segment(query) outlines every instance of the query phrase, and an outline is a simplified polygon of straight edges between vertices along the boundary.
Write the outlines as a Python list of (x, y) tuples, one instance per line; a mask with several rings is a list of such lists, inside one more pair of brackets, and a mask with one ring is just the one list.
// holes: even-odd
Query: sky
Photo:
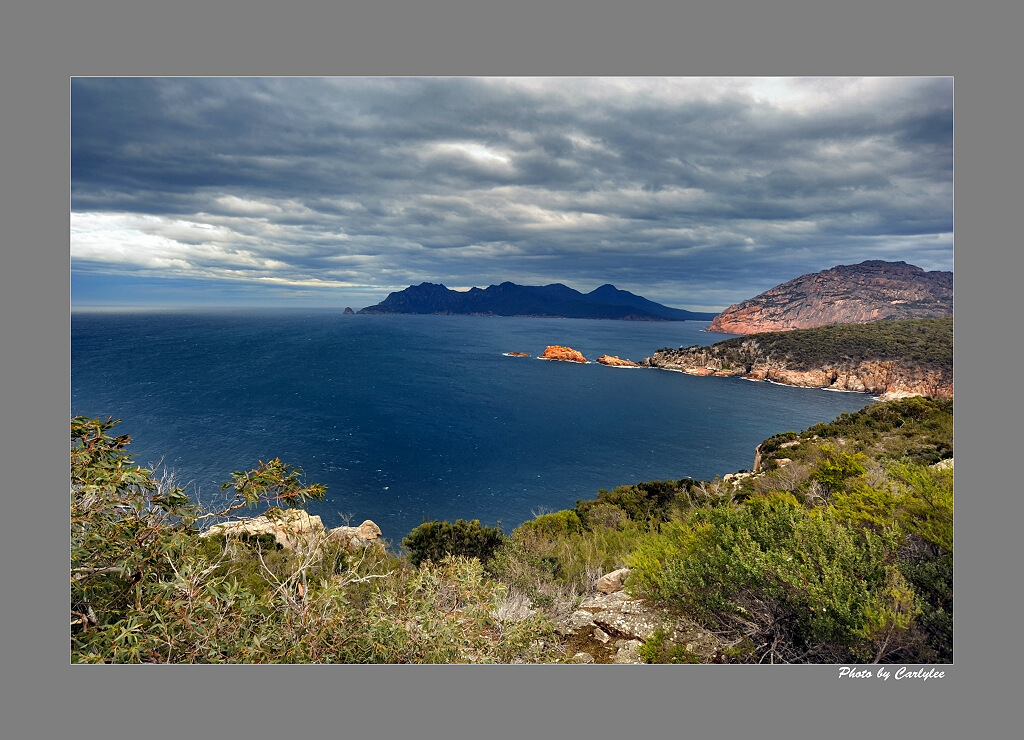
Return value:
[(525, 285), (564, 284), (586, 293), (607, 282), (668, 306), (716, 312), (800, 275), (870, 259), (901, 260), (928, 270), (953, 270), (953, 78), (415, 78), (78, 78), (70, 83), (70, 290), (72, 307), (276, 306), (362, 308), (421, 281), (463, 290), (510, 281)]

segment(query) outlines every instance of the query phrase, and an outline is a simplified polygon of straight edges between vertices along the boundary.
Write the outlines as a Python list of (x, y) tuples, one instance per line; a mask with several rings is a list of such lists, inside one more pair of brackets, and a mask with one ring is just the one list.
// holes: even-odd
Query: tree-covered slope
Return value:
[(643, 361), (644, 365), (699, 374), (711, 374), (773, 380), (782, 383), (886, 394), (895, 397), (908, 395), (953, 396), (953, 319), (948, 317), (837, 325), (780, 332), (761, 333), (725, 340), (709, 347), (697, 346), (661, 349)]

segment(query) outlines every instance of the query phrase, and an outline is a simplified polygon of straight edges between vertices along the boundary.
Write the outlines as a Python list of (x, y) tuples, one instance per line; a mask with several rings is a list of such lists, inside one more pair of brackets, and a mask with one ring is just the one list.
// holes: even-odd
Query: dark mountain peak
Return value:
[(543, 286), (521, 286), (508, 281), (482, 289), (474, 287), (467, 291), (454, 291), (437, 284), (425, 283), (391, 294), (381, 303), (361, 309), (358, 313), (371, 314), (392, 313), (461, 314), (634, 320), (688, 320), (709, 321), (715, 314), (693, 312), (667, 307), (607, 284), (585, 295), (561, 283), (554, 283)]

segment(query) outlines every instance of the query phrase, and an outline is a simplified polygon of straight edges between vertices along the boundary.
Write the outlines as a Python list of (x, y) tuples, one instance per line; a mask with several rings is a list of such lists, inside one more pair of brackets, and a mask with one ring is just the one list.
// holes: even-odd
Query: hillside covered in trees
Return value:
[[(456, 663), (611, 662), (610, 636), (599, 629), (567, 629), (593, 599), (602, 575), (621, 572), (625, 589), (607, 598), (658, 609), (666, 626), (633, 641), (635, 662), (950, 662), (952, 658), (952, 400), (910, 398), (871, 406), (801, 432), (789, 431), (766, 440), (758, 448), (758, 469), (709, 481), (671, 480), (624, 485), (577, 503), (573, 509), (541, 514), (508, 534), (477, 522), (429, 522), (411, 531), (399, 548), (376, 546), (352, 549), (326, 537), (310, 537), (283, 548), (273, 537), (205, 535), (211, 525), (258, 512), (280, 518), (326, 492), (277, 459), (231, 476), (221, 506), (202, 508), (171, 482), (131, 463), (127, 436), (113, 436), (117, 421), (76, 418), (71, 423), (71, 656), (72, 662), (261, 662)], [(708, 639), (674, 641), (683, 633)]]

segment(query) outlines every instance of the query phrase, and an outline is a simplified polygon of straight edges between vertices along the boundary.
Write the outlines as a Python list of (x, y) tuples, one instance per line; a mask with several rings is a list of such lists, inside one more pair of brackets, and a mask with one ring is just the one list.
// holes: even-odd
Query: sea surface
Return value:
[[(136, 462), (174, 475), (193, 497), (209, 505), (223, 498), (218, 484), (275, 456), (304, 470), (306, 480), (327, 485), (327, 498), (308, 507), (330, 527), (372, 519), (394, 545), (423, 520), (471, 518), (508, 531), (538, 513), (572, 507), (578, 499), (595, 499), (599, 490), (653, 479), (706, 479), (752, 467), (756, 444), (778, 432), (803, 429), (870, 404), (871, 395), (789, 387), (734, 378), (699, 377), (655, 369), (628, 369), (538, 360), (547, 344), (571, 346), (592, 360), (606, 353), (638, 361), (661, 348), (713, 344), (731, 336), (702, 332), (707, 322), (650, 322), (458, 316), (343, 315), (339, 309), (71, 313), (71, 415), (122, 419), (116, 433), (131, 435)], [(508, 352), (529, 352), (530, 358), (509, 357)]]

